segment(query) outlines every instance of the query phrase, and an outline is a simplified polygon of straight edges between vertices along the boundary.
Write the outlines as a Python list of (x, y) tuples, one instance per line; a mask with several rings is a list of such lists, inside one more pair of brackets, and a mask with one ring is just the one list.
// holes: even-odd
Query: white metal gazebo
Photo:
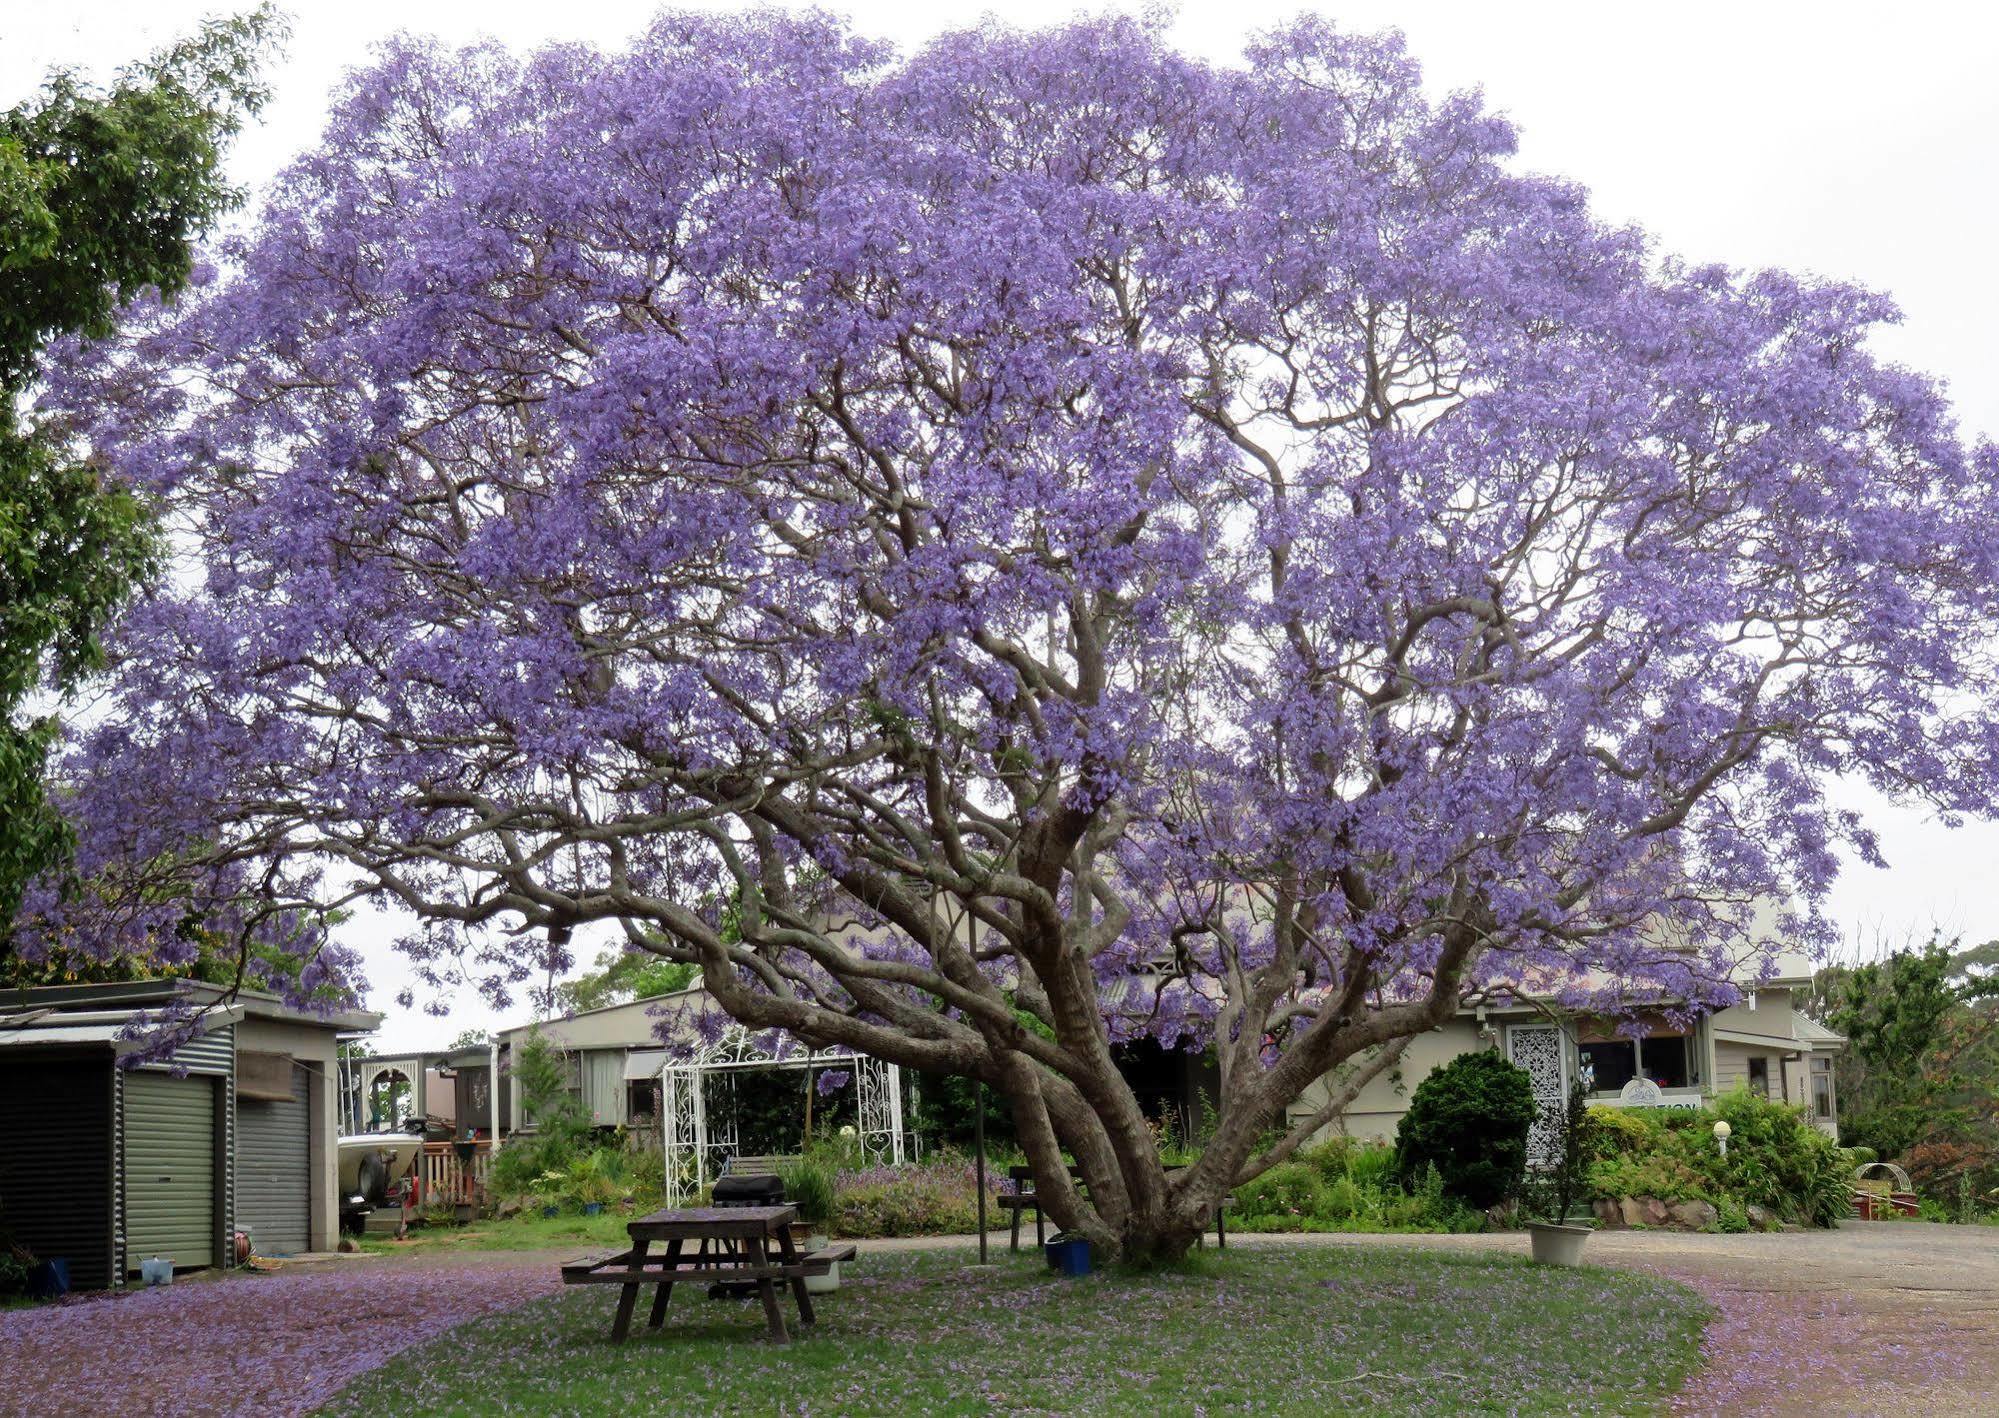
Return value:
[(666, 1060), (661, 1071), (665, 1205), (683, 1206), (720, 1173), (722, 1163), (739, 1150), (733, 1117), (711, 1132), (705, 1092), (707, 1078), (735, 1071), (843, 1067), (853, 1072), (859, 1110), (858, 1141), (865, 1155), (876, 1164), (901, 1164), (906, 1157), (902, 1069), (898, 1066), (843, 1047), (816, 1051), (802, 1047), (772, 1052), (746, 1029), (732, 1025), (716, 1041), (683, 1058)]

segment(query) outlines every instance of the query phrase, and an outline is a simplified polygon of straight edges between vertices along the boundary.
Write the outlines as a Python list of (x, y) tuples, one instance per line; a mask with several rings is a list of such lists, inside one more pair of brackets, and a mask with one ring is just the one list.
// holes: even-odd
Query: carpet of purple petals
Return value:
[(191, 1279), (119, 1297), (80, 1297), (51, 1306), (0, 1310), (0, 1415), (91, 1414), (300, 1414), (322, 1403), (358, 1375), (465, 1322), (524, 1304), (560, 1288), (555, 1266), (548, 1258), (473, 1261), (460, 1258), (447, 1262), (362, 1260), (210, 1280)]
[(765, 1343), (756, 1303), (674, 1297), (666, 1331), (613, 1348), (606, 1340), (615, 1290), (581, 1288), (466, 1327), (365, 1375), (333, 1401), (329, 1413), (357, 1418), (392, 1409), (429, 1414), (914, 1413), (1619, 1413), (1655, 1412), (1696, 1363), (1706, 1303), (1670, 1280), (1609, 1270), (1549, 1271), (1512, 1259), (1389, 1250), (1260, 1247), (1202, 1256), (1183, 1270), (1065, 1282), (1026, 1257), (981, 1273), (963, 1251), (869, 1254), (849, 1269), (842, 1291), (821, 1300), (818, 1332), (782, 1350)]
[(1665, 1268), (1653, 1272), (1677, 1280), (1702, 1294), (1717, 1312), (1703, 1342), (1703, 1366), (1674, 1398), (1671, 1409), (1678, 1413), (1751, 1415), (1820, 1411), (1828, 1396), (1885, 1385), (1918, 1392), (1934, 1384), (1962, 1379), (1968, 1367), (1961, 1332), (1937, 1317), (1903, 1316), (1891, 1328), (1869, 1324), (1854, 1302), (1838, 1290), (1788, 1291), (1681, 1269)]

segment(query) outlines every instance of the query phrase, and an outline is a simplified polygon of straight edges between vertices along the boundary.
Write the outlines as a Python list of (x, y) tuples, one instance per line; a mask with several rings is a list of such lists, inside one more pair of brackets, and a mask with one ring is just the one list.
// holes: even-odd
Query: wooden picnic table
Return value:
[[(652, 1283), (656, 1288), (647, 1328), (661, 1329), (674, 1284), (685, 1282), (749, 1283), (755, 1286), (763, 1305), (771, 1336), (779, 1344), (790, 1340), (776, 1295), (779, 1284), (790, 1284), (803, 1325), (815, 1322), (805, 1278), (828, 1273), (835, 1262), (852, 1259), (857, 1251), (852, 1244), (800, 1253), (791, 1230), (798, 1213), (794, 1205), (665, 1209), (628, 1223), (631, 1246), (626, 1250), (580, 1258), (561, 1267), (564, 1284), (607, 1283), (623, 1287), (611, 1333), (614, 1343), (627, 1339), (641, 1286)], [(699, 1243), (696, 1252), (687, 1253), (688, 1242)], [(664, 1252), (652, 1253), (654, 1244), (664, 1244)]]

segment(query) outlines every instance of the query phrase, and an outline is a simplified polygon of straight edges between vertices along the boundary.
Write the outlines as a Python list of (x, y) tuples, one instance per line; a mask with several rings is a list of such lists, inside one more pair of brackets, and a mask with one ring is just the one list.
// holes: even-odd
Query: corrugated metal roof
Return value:
[(139, 1041), (122, 1039), (123, 1024), (62, 1025), (49, 1027), (8, 1028), (6, 1020), (0, 1020), (0, 1048), (62, 1044), (102, 1044), (115, 1046), (124, 1051), (139, 1048)]
[[(46, 1010), (32, 1010), (0, 1017), (0, 1048), (45, 1046), (59, 1044), (74, 1045), (109, 1044), (121, 1053), (133, 1052), (146, 1044), (144, 1037), (124, 1038), (136, 1011), (94, 1011), (71, 1013)], [(204, 1011), (196, 1035), (231, 1026), (243, 1017), (241, 1006)]]
[(1807, 1042), (1818, 1044), (1843, 1044), (1847, 1042), (1846, 1037), (1817, 1023), (1806, 1016), (1798, 1015), (1796, 1025), (1799, 1038)]

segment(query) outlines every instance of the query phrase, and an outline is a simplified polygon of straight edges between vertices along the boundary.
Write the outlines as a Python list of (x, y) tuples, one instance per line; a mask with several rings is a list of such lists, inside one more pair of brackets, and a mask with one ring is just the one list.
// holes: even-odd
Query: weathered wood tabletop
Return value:
[[(777, 1296), (777, 1285), (789, 1283), (803, 1324), (813, 1324), (815, 1317), (805, 1278), (827, 1273), (834, 1262), (852, 1259), (856, 1249), (851, 1245), (800, 1254), (791, 1228), (798, 1218), (795, 1205), (663, 1209), (629, 1223), (630, 1249), (581, 1259), (562, 1266), (564, 1283), (615, 1283), (622, 1287), (611, 1339), (622, 1342), (628, 1335), (640, 1288), (649, 1283), (657, 1286), (647, 1327), (662, 1328), (674, 1283), (704, 1281), (754, 1285), (761, 1299), (773, 1340), (784, 1344), (789, 1338)], [(665, 1245), (664, 1253), (650, 1254), (655, 1243)], [(686, 1250), (690, 1240), (699, 1244), (694, 1254)]]

